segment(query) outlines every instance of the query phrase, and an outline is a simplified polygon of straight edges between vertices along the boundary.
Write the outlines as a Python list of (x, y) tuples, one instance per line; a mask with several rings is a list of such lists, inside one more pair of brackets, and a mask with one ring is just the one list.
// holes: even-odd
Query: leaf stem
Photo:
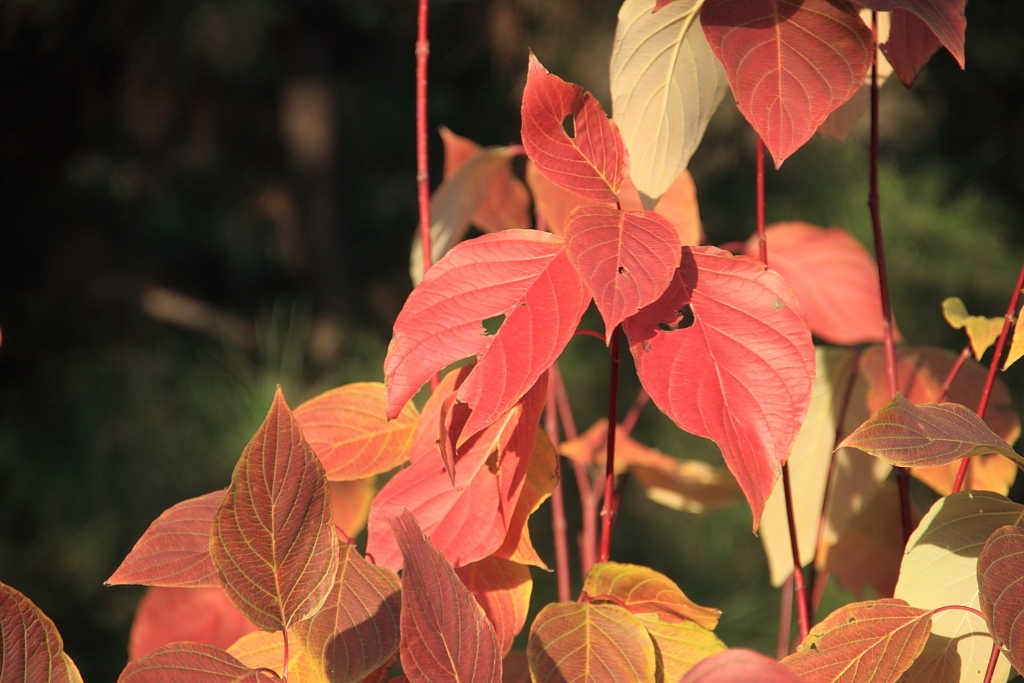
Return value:
[(641, 387), (639, 390), (632, 406), (620, 425), (623, 431), (626, 435), (630, 434), (634, 428), (644, 407), (649, 403), (650, 398), (648, 393)]
[(545, 420), (545, 430), (551, 442), (556, 449), (557, 480), (551, 497), (552, 505), (552, 526), (556, 565), (556, 577), (559, 602), (565, 602), (571, 600), (570, 571), (566, 531), (567, 527), (562, 486), (562, 476), (561, 458), (557, 453), (557, 445), (559, 441), (559, 432), (557, 412), (557, 395), (554, 377), (549, 380)]
[(768, 268), (768, 256), (765, 226), (765, 186), (764, 145), (763, 139), (758, 135), (755, 155), (756, 159), (756, 216), (760, 258), (763, 264)]
[(781, 660), (789, 654), (790, 648), (793, 605), (793, 590), (794, 576), (792, 573), (786, 580), (781, 587), (781, 600), (779, 614), (779, 625), (777, 639), (777, 644), (776, 659)]
[(282, 630), (283, 638), (283, 657), (282, 674), (281, 678), (283, 683), (287, 683), (288, 677), (289, 661), (290, 657), (289, 646), (289, 636), (287, 628)]
[[(421, 240), (423, 268), (424, 275), (432, 265), (430, 198), (427, 133), (428, 58), (430, 53), (428, 35), (428, 22), (429, 0), (418, 0), (417, 39), (415, 47), (416, 63), (416, 126), (417, 184), (419, 219), (419, 233)], [(431, 390), (435, 390), (439, 382), (439, 376), (436, 372), (430, 379)]]
[(983, 613), (977, 609), (968, 606), (960, 605), (946, 605), (932, 610), (931, 615), (934, 616), (942, 612), (959, 610), (968, 612), (980, 618), (984, 619)]
[(1000, 649), (997, 643), (993, 641), (990, 658), (983, 681), (983, 683), (991, 683), (998, 661), (1000, 653)]
[(617, 511), (616, 498), (614, 494), (615, 474), (614, 464), (617, 417), (618, 380), (620, 360), (619, 356), (620, 336), (621, 327), (617, 325), (612, 333), (610, 341), (610, 367), (608, 417), (608, 431), (606, 443), (606, 457), (605, 480), (603, 508), (601, 512), (602, 522), (599, 560), (606, 563), (610, 557), (610, 547), (614, 518)]
[[(1015, 319), (1015, 314), (1021, 293), (1024, 288), (1024, 263), (1022, 267), (1017, 280), (1014, 291), (1004, 317), (1004, 324), (996, 345), (990, 364), (989, 369), (976, 412), (979, 417), (983, 419), (987, 410), (992, 390), (1008, 336)], [(953, 488), (954, 494), (962, 489), (968, 470), (971, 458), (963, 458)]]
[(971, 347), (969, 341), (963, 348), (957, 359), (952, 366), (942, 384), (939, 394), (936, 399), (937, 403), (944, 403), (953, 382), (965, 363), (971, 354)]

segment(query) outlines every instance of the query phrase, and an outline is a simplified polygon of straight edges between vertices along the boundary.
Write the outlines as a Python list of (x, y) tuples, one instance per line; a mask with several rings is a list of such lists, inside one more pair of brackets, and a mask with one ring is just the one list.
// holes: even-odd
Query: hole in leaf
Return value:
[(690, 305), (686, 304), (680, 309), (676, 311), (678, 318), (672, 322), (660, 322), (657, 326), (663, 331), (669, 332), (677, 330), (689, 328), (694, 324), (695, 318)]
[(624, 275), (626, 272), (626, 270), (624, 266), (620, 266), (616, 269), (620, 275)]
[(571, 138), (575, 138), (575, 131), (574, 118), (571, 116), (567, 116), (562, 122), (563, 129), (567, 135)]
[(851, 616), (851, 617), (848, 618), (847, 623), (852, 623), (856, 622), (856, 617)]
[(809, 646), (809, 649), (816, 651), (818, 650), (818, 648), (816, 642), (812, 642)]
[(485, 336), (492, 336), (496, 334), (505, 320), (505, 314), (498, 314), (498, 315), (482, 320), (482, 328), (483, 326)]

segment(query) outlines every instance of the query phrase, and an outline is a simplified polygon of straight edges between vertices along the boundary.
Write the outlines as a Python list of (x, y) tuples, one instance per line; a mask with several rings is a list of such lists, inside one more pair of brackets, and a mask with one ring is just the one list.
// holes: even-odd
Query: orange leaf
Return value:
[(657, 614), (667, 621), (691, 620), (708, 629), (715, 629), (722, 612), (714, 608), (702, 607), (692, 602), (671, 579), (652, 569), (642, 566), (610, 562), (596, 563), (587, 575), (583, 588), (592, 601), (610, 599), (634, 614), (651, 613)]
[(364, 479), (328, 483), (330, 493), (333, 524), (341, 540), (346, 541), (358, 535), (366, 525), (370, 507), (375, 493), (375, 477), (369, 477)]
[(557, 456), (552, 445), (543, 430), (538, 429), (536, 440), (520, 496), (512, 515), (504, 542), (493, 554), (494, 557), (547, 570), (549, 568), (540, 557), (532, 544), (528, 524), (529, 518), (553, 492), (558, 480), (558, 469)]
[[(284, 645), (282, 632), (275, 632), (258, 631), (242, 637), (226, 649), (227, 653), (236, 658), (243, 664), (252, 669), (266, 668), (275, 671), (280, 677), (282, 673), (284, 656)], [(325, 680), (318, 674), (301, 643), (290, 634), (289, 639), (288, 679), (289, 683), (320, 683)]]
[(508, 654), (515, 638), (525, 625), (533, 584), (529, 569), (523, 565), (489, 556), (481, 561), (457, 568), (455, 572), (472, 594), (492, 624), (502, 653)]

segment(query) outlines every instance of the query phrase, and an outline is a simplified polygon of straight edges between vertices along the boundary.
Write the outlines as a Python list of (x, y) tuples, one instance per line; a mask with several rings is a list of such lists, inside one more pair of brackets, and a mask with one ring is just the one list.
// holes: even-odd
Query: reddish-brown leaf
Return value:
[(880, 47), (902, 83), (907, 87), (911, 87), (920, 71), (942, 44), (925, 22), (907, 9), (894, 9), (891, 14), (891, 22), (888, 40)]
[(930, 403), (914, 405), (901, 394), (897, 394), (893, 401), (848, 436), (839, 446), (857, 448), (894, 465), (909, 467), (943, 465), (961, 458), (990, 453), (998, 453), (1024, 466), (1024, 459), (988, 427), (978, 415), (964, 406), (953, 403)]
[(403, 556), (401, 623), (401, 660), (404, 672), (411, 682), (442, 683), (449, 681), (461, 683), (493, 683), (501, 678), (501, 650), (493, 627), (470, 593), (440, 552), (424, 535), (412, 514), (406, 511), (390, 522)]
[(399, 648), (401, 589), (397, 576), (388, 569), (372, 565), (362, 558), (353, 546), (344, 543), (340, 551), (339, 567), (334, 585), (322, 609), (310, 619), (297, 624), (295, 630), (311, 660), (327, 680), (336, 683), (360, 680), (396, 659)]
[(222, 588), (218, 587), (184, 588), (154, 587), (148, 590), (138, 605), (129, 635), (128, 646), (129, 661), (138, 659), (161, 647), (175, 642), (188, 641), (206, 644), (221, 648), (226, 648), (243, 636), (257, 630), (257, 626), (248, 619), (235, 607)]
[(904, 600), (884, 599), (850, 604), (837, 610), (813, 628), (795, 653), (783, 659), (782, 663), (797, 673), (805, 683), (853, 683), (863, 681), (878, 683), (894, 683), (911, 665), (922, 650), (929, 636), (931, 625), (931, 611), (908, 606)]
[(534, 449), (530, 457), (530, 461), (521, 493), (511, 517), (505, 539), (501, 546), (493, 553), (494, 557), (547, 570), (548, 567), (540, 557), (532, 544), (528, 523), (529, 518), (552, 493), (558, 481), (558, 468), (557, 455), (553, 446), (544, 431), (538, 429)]
[(456, 480), (453, 486), (438, 453), (424, 455), (394, 476), (381, 490), (371, 506), (367, 552), (376, 564), (398, 571), (401, 566), (401, 553), (387, 521), (407, 510), (411, 511), (451, 565), (460, 566), (483, 559), (496, 551), (505, 541), (513, 520), (512, 514), (523, 488), (531, 454), (537, 442), (537, 426), (546, 396), (546, 374), (502, 419), (475, 435), (459, 448), (455, 463)]
[(636, 565), (611, 562), (602, 562), (594, 565), (588, 573), (582, 589), (594, 601), (611, 599), (615, 603), (635, 614), (652, 613), (668, 621), (691, 620), (710, 630), (717, 626), (721, 613), (718, 609), (700, 606), (690, 600), (676, 584), (666, 576), (652, 569)]
[(623, 608), (612, 604), (585, 603), (551, 603), (543, 608), (532, 624), (527, 649), (532, 680), (538, 683), (561, 683), (570, 681), (582, 683), (603, 683), (609, 681), (620, 683), (650, 683), (654, 681), (656, 661), (652, 640), (639, 619)]
[(778, 166), (809, 139), (831, 112), (853, 96), (870, 68), (874, 46), (871, 34), (847, 0), (706, 0), (701, 12), (702, 27), (714, 52), (725, 68), (739, 109), (763, 139)]
[(977, 570), (981, 607), (987, 623), (1012, 665), (1019, 671), (1024, 669), (1024, 530), (1015, 525), (1007, 525), (996, 530), (988, 539), (979, 557)]
[[(628, 157), (625, 146), (616, 126), (605, 114), (599, 102), (580, 86), (568, 83), (548, 72), (531, 52), (521, 114), (523, 146), (541, 174), (554, 183), (579, 196), (596, 202), (614, 202), (628, 171)], [(571, 139), (563, 127), (563, 120), (572, 115), (575, 137)]]
[(81, 679), (75, 666), (63, 651), (63, 642), (54, 624), (32, 601), (12, 587), (0, 583), (0, 683), (80, 683)]
[[(828, 342), (843, 345), (882, 341), (883, 337), (883, 319), (880, 301), (877, 267), (865, 247), (846, 231), (840, 228), (822, 228), (803, 222), (789, 222), (769, 225), (765, 233), (770, 245), (770, 266), (785, 278), (800, 301), (813, 334)], [(746, 242), (746, 255), (757, 258), (759, 247), (757, 237), (753, 236)]]
[(502, 654), (508, 654), (515, 638), (525, 625), (533, 586), (533, 582), (528, 567), (493, 556), (456, 569), (456, 574), (473, 595), (493, 626)]
[(249, 668), (220, 648), (198, 643), (176, 643), (164, 647), (138, 660), (131, 662), (122, 672), (118, 679), (118, 683), (219, 683), (267, 683), (281, 680), (274, 672), (264, 669), (255, 670)]
[(210, 553), (210, 535), (214, 517), (227, 491), (215, 491), (174, 505), (159, 516), (150, 526), (115, 572), (105, 583), (109, 585), (132, 584), (173, 587), (219, 587), (220, 583)]
[[(566, 254), (562, 238), (536, 231), (508, 230), (463, 242), (429, 270), (422, 283), (411, 294), (397, 320), (385, 364), (388, 416), (393, 419), (430, 376), (455, 361), (477, 354), (479, 361), (458, 391), (458, 399), (475, 409), (463, 432), (464, 440), (495, 421), (520, 399), (559, 355), (572, 336), (590, 298)], [(504, 316), (500, 329), (493, 335), (486, 334), (482, 321)]]
[(705, 659), (692, 668), (678, 683), (744, 683), (748, 682), (767, 683), (803, 683), (800, 677), (784, 666), (760, 653), (740, 648), (734, 648)]
[(641, 382), (655, 403), (684, 430), (715, 440), (721, 449), (726, 463), (738, 481), (752, 509), (754, 529), (799, 430), (810, 401), (815, 369), (815, 357), (810, 332), (798, 301), (783, 279), (755, 260), (710, 247), (683, 248), (683, 260), (672, 283), (660, 299), (623, 323)]
[(344, 385), (324, 393), (302, 404), (293, 413), (308, 444), (320, 459), (330, 481), (342, 481), (360, 479), (390, 470), (406, 461), (413, 433), (419, 420), (418, 412), (413, 404), (406, 405), (396, 417), (389, 421), (386, 416), (383, 383), (367, 382)]
[(881, 11), (890, 11), (905, 10), (915, 15), (923, 21), (939, 41), (956, 59), (961, 68), (965, 68), (964, 44), (967, 21), (964, 15), (967, 0), (860, 0), (859, 4), (866, 8)]
[(211, 553), (226, 592), (241, 612), (264, 630), (283, 630), (318, 611), (332, 587), (337, 569), (337, 540), (333, 529), (328, 485), (323, 467), (304, 438), (278, 387), (267, 417), (240, 457), (232, 476), (232, 483), (214, 520), (211, 544)]
[(678, 263), (680, 243), (678, 234), (670, 222), (653, 211), (627, 212), (606, 205), (591, 204), (578, 207), (569, 215), (565, 231), (566, 249), (569, 257), (594, 300), (604, 320), (607, 341), (621, 321), (658, 299), (671, 281)]

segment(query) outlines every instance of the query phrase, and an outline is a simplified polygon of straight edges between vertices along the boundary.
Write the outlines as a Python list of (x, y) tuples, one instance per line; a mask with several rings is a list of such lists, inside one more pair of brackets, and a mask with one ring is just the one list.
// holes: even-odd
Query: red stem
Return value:
[(967, 360), (971, 354), (971, 348), (970, 343), (966, 343), (943, 382), (939, 394), (936, 399), (937, 404), (944, 402), (953, 382)]
[(993, 642), (989, 661), (983, 681), (983, 683), (991, 683), (998, 660), (1000, 653), (1000, 649), (997, 643)]
[(562, 475), (561, 458), (557, 454), (557, 446), (559, 439), (556, 390), (554, 378), (549, 376), (548, 391), (545, 419), (545, 429), (551, 442), (556, 448), (557, 478), (555, 488), (551, 495), (552, 507), (552, 525), (556, 565), (556, 577), (559, 602), (568, 602), (571, 598), (570, 573), (564, 500), (562, 485)]
[[(415, 48), (416, 62), (416, 127), (417, 183), (419, 218), (419, 232), (421, 240), (423, 268), (424, 275), (432, 264), (430, 200), (427, 131), (428, 58), (430, 53), (428, 34), (428, 22), (429, 0), (419, 0), (417, 26), (417, 39)], [(435, 373), (430, 379), (431, 390), (435, 390), (439, 383), (439, 375)]]
[(793, 587), (794, 575), (790, 575), (781, 587), (781, 600), (779, 618), (779, 625), (777, 639), (777, 654), (776, 659), (780, 660), (789, 654), (790, 646), (793, 605)]
[(290, 657), (289, 648), (289, 637), (288, 630), (284, 629), (282, 632), (283, 636), (283, 661), (281, 678), (283, 683), (287, 683), (288, 677), (289, 661)]
[(638, 392), (636, 397), (634, 403), (620, 425), (625, 435), (630, 434), (634, 428), (644, 407), (648, 404), (650, 397), (642, 387)]
[(762, 138), (758, 136), (755, 156), (756, 160), (756, 209), (757, 231), (759, 244), (760, 260), (768, 268), (768, 261), (767, 242), (765, 230), (765, 177), (764, 154), (764, 143)]
[(579, 329), (574, 332), (574, 336), (580, 335), (593, 337), (605, 343), (605, 337), (600, 333), (596, 331), (588, 329)]
[(614, 494), (615, 474), (614, 466), (617, 416), (618, 375), (620, 362), (619, 351), (620, 326), (616, 326), (612, 333), (610, 341), (610, 375), (608, 413), (608, 433), (606, 443), (606, 458), (604, 500), (602, 512), (601, 544), (599, 557), (601, 562), (609, 562), (611, 537), (616, 511), (616, 498)]
[[(587, 475), (586, 468), (575, 461), (573, 467), (581, 502), (582, 529), (578, 538), (581, 572), (584, 579), (596, 560), (597, 530), (597, 500)], [(552, 378), (555, 382), (560, 421), (567, 440), (575, 440), (579, 437), (563, 379), (557, 364), (552, 367)]]
[(984, 616), (982, 612), (972, 607), (961, 605), (946, 605), (932, 610), (931, 614), (934, 616), (942, 612), (949, 611), (966, 611), (980, 618), (984, 619)]
[[(989, 369), (977, 409), (977, 415), (983, 419), (986, 413), (995, 379), (1003, 353), (1010, 329), (1013, 324), (1015, 314), (1021, 293), (1024, 288), (1024, 265), (1022, 265), (1014, 291), (1004, 317), (1004, 325), (996, 344), (995, 350), (991, 360)], [(953, 493), (962, 490), (971, 458), (963, 458), (954, 484)]]

